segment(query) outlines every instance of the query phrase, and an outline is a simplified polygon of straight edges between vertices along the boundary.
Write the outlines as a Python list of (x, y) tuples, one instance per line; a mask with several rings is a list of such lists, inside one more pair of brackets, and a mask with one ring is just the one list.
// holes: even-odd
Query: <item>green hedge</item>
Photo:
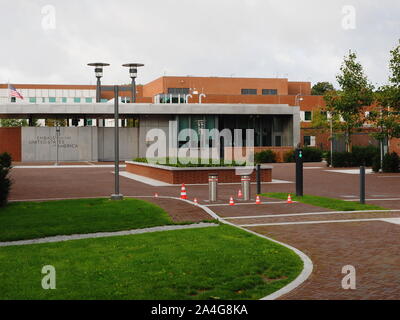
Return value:
[[(320, 149), (312, 147), (305, 147), (301, 150), (303, 150), (302, 154), (303, 156), (303, 162), (320, 162), (322, 161), (323, 151)], [(295, 152), (296, 151), (293, 150), (286, 152), (284, 156), (284, 162), (295, 162)]]
[(254, 155), (254, 159), (255, 163), (275, 163), (276, 161), (276, 153), (271, 150), (265, 150), (260, 152), (259, 152)]
[[(352, 152), (333, 152), (333, 162), (332, 167), (347, 167), (368, 166), (372, 166), (376, 156), (379, 156), (379, 148), (372, 146), (368, 146), (364, 147), (360, 146), (355, 146), (352, 148)], [(326, 158), (328, 165), (331, 165), (331, 154), (329, 151)]]
[(7, 153), (2, 153), (4, 154), (0, 154), (0, 207), (4, 206), (7, 204), (9, 193), (11, 188), (11, 184), (12, 184), (10, 179), (8, 176), (11, 169), (11, 165), (12, 161), (11, 155)]
[[(400, 164), (400, 159), (396, 152), (392, 152), (394, 153), (388, 153), (384, 155), (383, 160), (383, 166), (382, 171), (385, 172), (394, 172), (392, 173), (400, 172), (399, 168)], [(374, 172), (378, 172), (380, 170), (381, 166), (380, 155), (378, 154), (374, 159), (372, 168)]]

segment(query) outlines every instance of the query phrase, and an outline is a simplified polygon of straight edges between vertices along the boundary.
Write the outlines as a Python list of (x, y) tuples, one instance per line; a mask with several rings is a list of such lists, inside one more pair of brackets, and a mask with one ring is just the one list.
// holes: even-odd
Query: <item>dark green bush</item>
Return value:
[(260, 152), (259, 152), (254, 155), (254, 159), (255, 163), (275, 163), (276, 161), (276, 153), (271, 150), (265, 150)]
[(7, 203), (8, 197), (11, 187), (11, 181), (8, 175), (11, 169), (11, 164), (12, 160), (10, 154), (6, 153), (2, 153), (4, 154), (0, 154), (0, 207), (5, 206)]
[[(333, 152), (333, 167), (346, 167), (369, 166), (373, 166), (375, 157), (379, 155), (379, 148), (372, 146), (360, 147), (362, 146), (354, 146), (352, 152)], [(327, 152), (326, 159), (329, 166), (331, 163), (331, 152)]]
[[(305, 147), (301, 150), (303, 150), (303, 162), (321, 162), (322, 160), (323, 151), (320, 149), (313, 147)], [(294, 150), (293, 150), (286, 152), (284, 155), (284, 161), (287, 162), (295, 162), (295, 154)]]
[[(382, 171), (384, 172), (391, 173), (395, 173), (400, 172), (399, 168), (400, 164), (400, 159), (396, 152), (392, 152), (394, 153), (388, 153), (384, 155), (383, 160), (383, 166)], [(374, 158), (373, 169), (374, 172), (378, 172), (381, 167), (380, 155), (379, 157), (379, 155)]]

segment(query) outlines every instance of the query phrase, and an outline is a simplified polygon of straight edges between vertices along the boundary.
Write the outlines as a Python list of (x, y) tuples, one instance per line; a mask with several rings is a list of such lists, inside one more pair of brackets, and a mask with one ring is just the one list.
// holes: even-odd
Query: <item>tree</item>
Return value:
[(63, 127), (67, 126), (67, 120), (65, 119), (45, 119), (45, 125), (48, 127), (54, 127), (58, 126)]
[(336, 77), (341, 90), (328, 92), (323, 96), (327, 106), (327, 111), (335, 118), (339, 118), (338, 128), (340, 132), (343, 132), (345, 138), (346, 150), (351, 152), (351, 137), (352, 133), (361, 128), (365, 122), (364, 109), (372, 104), (373, 100), (373, 87), (369, 82), (360, 63), (356, 61), (357, 57), (356, 54), (350, 51), (348, 56), (345, 56), (340, 69), (341, 72)]
[(375, 138), (381, 141), (389, 140), (393, 138), (400, 138), (400, 40), (399, 43), (394, 49), (390, 51), (391, 58), (389, 64), (390, 75), (389, 76), (389, 84), (380, 87), (375, 93), (375, 106), (371, 112), (369, 117), (370, 123), (378, 130), (372, 134)]
[(318, 82), (312, 87), (311, 94), (314, 95), (323, 95), (328, 92), (330, 91), (334, 91), (335, 89), (333, 85), (331, 83), (327, 82)]
[(24, 119), (21, 120), (17, 119), (1, 119), (0, 122), (0, 126), (3, 127), (21, 127), (28, 126), (28, 121)]

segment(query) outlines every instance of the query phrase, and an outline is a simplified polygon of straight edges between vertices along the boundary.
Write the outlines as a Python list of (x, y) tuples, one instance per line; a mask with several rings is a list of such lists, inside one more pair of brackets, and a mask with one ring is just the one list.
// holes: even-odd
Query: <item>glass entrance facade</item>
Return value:
[[(215, 128), (220, 130), (227, 129), (231, 131), (233, 136), (234, 129), (243, 129), (243, 145), (245, 145), (246, 134), (245, 133), (245, 129), (254, 129), (254, 146), (293, 146), (293, 134), (292, 115), (177, 115), (179, 133), (182, 129), (192, 129), (198, 133), (200, 133), (200, 129), (205, 128), (210, 130)], [(179, 145), (185, 144), (186, 140), (184, 141), (179, 141)]]

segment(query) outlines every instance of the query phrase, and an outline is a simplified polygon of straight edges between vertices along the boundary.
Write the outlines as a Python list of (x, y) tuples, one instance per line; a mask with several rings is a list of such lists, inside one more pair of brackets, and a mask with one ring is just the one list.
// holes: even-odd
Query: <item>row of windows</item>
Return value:
[[(168, 88), (168, 94), (179, 94), (184, 95), (189, 94), (190, 89), (188, 88)], [(241, 94), (244, 95), (257, 95), (257, 89), (241, 89)], [(276, 95), (278, 94), (278, 90), (276, 89), (262, 89), (262, 95)]]
[(180, 94), (184, 95), (185, 94), (189, 94), (189, 88), (168, 88), (168, 94)]
[[(257, 89), (241, 89), (241, 94), (244, 95), (257, 95)], [(276, 89), (262, 89), (262, 95), (276, 95), (278, 94), (278, 90)]]
[[(54, 103), (58, 102), (67, 103), (67, 97), (63, 97), (59, 98), (53, 97), (46, 98), (42, 97), (42, 98), (33, 97), (29, 97), (29, 102), (32, 103), (39, 103), (39, 102), (43, 103), (47, 102), (50, 103)], [(87, 103), (92, 103), (94, 99), (89, 97), (85, 98), (76, 97), (72, 99), (74, 103), (79, 103), (83, 102), (83, 101)], [(102, 102), (107, 102), (107, 99), (102, 99)], [(15, 102), (15, 98), (10, 101)], [(11, 97), (14, 98), (16, 97)], [(58, 101), (56, 100), (59, 99)]]

